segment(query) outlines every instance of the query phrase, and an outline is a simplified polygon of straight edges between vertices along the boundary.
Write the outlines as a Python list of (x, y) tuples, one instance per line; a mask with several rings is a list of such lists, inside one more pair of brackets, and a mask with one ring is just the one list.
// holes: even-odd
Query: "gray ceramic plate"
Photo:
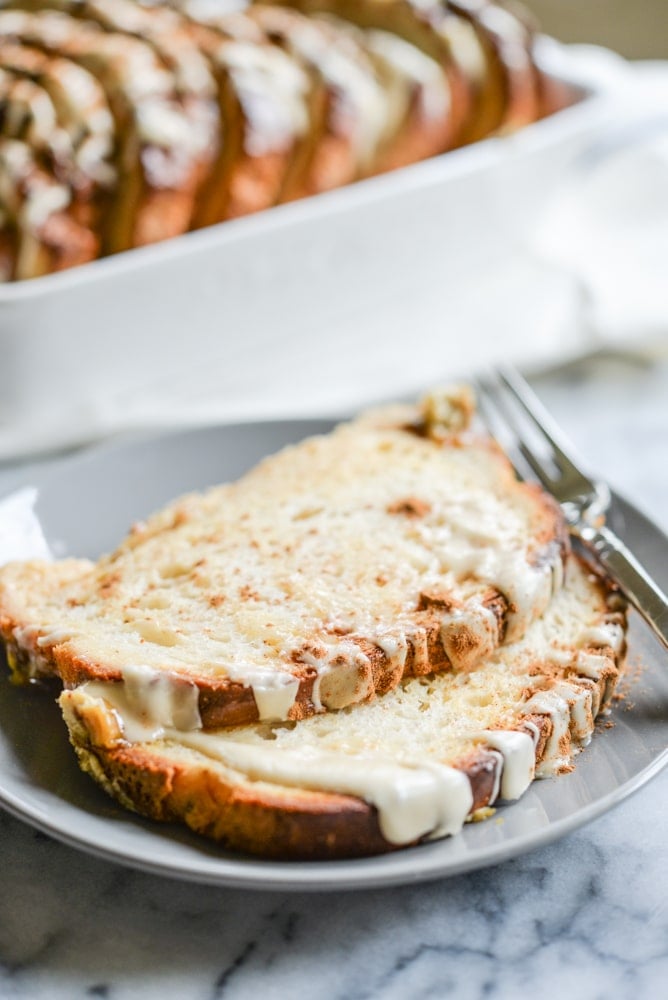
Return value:
[[(469, 826), (459, 836), (373, 859), (324, 863), (275, 863), (227, 853), (177, 827), (150, 824), (116, 807), (77, 767), (51, 692), (13, 688), (3, 675), (0, 681), (0, 804), (20, 819), (82, 850), (147, 871), (218, 885), (300, 890), (357, 888), (405, 883), (446, 876), (499, 862), (562, 836), (603, 813), (643, 785), (668, 762), (668, 657), (638, 619), (631, 626), (629, 697), (612, 712), (613, 727), (597, 732), (573, 773), (534, 784), (519, 802), (502, 808), (487, 822)], [(66, 459), (50, 467), (25, 472), (21, 484), (37, 487), (35, 512), (47, 540), (56, 553), (95, 556), (113, 547), (134, 521), (180, 493), (235, 477), (260, 458), (283, 444), (329, 427), (328, 423), (299, 421), (203, 429), (148, 439), (125, 441)], [(634, 508), (617, 498), (611, 521), (648, 563), (665, 588), (668, 584), (668, 540)]]

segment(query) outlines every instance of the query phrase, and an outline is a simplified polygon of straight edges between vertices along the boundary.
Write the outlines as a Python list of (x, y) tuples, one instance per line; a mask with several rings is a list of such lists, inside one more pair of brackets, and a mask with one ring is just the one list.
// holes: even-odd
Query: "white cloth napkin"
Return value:
[[(309, 205), (289, 206), (253, 244), (253, 220), (243, 229), (238, 251), (230, 244), (213, 270), (216, 234), (195, 234), (202, 249), (194, 275), (181, 276), (173, 261), (156, 293), (156, 270), (126, 274), (115, 295), (110, 281), (99, 286), (106, 299), (81, 296), (87, 319), (75, 336), (76, 312), (49, 331), (44, 309), (35, 311), (35, 326), (18, 337), (0, 329), (9, 399), (0, 411), (0, 460), (81, 443), (130, 429), (258, 418), (344, 413), (377, 400), (418, 392), (430, 385), (503, 360), (534, 368), (573, 357), (603, 345), (637, 349), (668, 344), (668, 64), (629, 64), (602, 50), (578, 47), (568, 57), (607, 94), (599, 115), (555, 141), (548, 128), (529, 140), (530, 131), (443, 158), (451, 174), (444, 179), (442, 165), (434, 160), (407, 171), (400, 187), (393, 176), (328, 196), (327, 211), (311, 220)], [(169, 302), (159, 314), (155, 296)], [(27, 347), (25, 337), (35, 334), (35, 347)], [(203, 255), (211, 238), (211, 257)]]
[(668, 64), (646, 63), (633, 67), (630, 92), (621, 103), (619, 119), (593, 144), (584, 148), (563, 184), (555, 191), (529, 243), (530, 250), (568, 275), (580, 294), (580, 306), (576, 319), (599, 343), (629, 346), (668, 342)]

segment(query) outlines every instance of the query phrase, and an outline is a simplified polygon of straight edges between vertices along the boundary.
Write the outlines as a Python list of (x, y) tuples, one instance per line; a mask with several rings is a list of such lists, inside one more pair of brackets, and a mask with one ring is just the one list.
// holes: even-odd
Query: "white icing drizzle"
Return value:
[(569, 754), (562, 751), (563, 738), (568, 736), (568, 742), (570, 746), (570, 711), (568, 702), (554, 690), (537, 691), (523, 706), (523, 714), (538, 714), (547, 715), (552, 721), (552, 731), (547, 741), (541, 762), (536, 767), (536, 777), (544, 777), (553, 775), (566, 768), (570, 762)]
[(428, 662), (428, 646), (426, 629), (420, 626), (416, 626), (409, 631), (408, 636), (413, 646), (414, 660), (415, 664), (423, 664)]
[(143, 102), (136, 107), (135, 115), (139, 133), (144, 142), (167, 148), (175, 146), (184, 147), (190, 151), (199, 151), (203, 143), (199, 130), (192, 119), (186, 117), (180, 109), (164, 100), (153, 100)]
[(473, 578), (498, 590), (510, 602), (506, 617), (505, 643), (521, 638), (531, 621), (543, 613), (553, 595), (563, 583), (563, 568), (559, 547), (555, 544), (549, 556), (538, 565), (530, 564), (525, 547), (500, 536), (497, 523), (491, 520), (491, 511), (484, 506), (452, 504), (444, 511), (441, 523), (420, 525), (416, 528), (423, 543), (434, 555), (440, 564), (440, 572), (453, 572), (458, 579)]
[(592, 699), (590, 689), (564, 680), (554, 683), (553, 689), (557, 694), (562, 696), (569, 706), (570, 718), (570, 730), (572, 739), (581, 744), (586, 744), (590, 740), (593, 728)]
[(21, 673), (27, 665), (27, 679), (34, 679), (44, 675), (49, 675), (53, 674), (50, 659), (37, 648), (39, 631), (39, 626), (28, 625), (21, 627), (15, 627), (12, 631), (12, 635), (17, 648), (26, 654), (27, 663), (21, 665)]
[(288, 718), (289, 712), (295, 702), (299, 688), (299, 679), (287, 674), (272, 674), (267, 671), (266, 675), (259, 676), (254, 675), (250, 684), (261, 721), (280, 721)]
[(473, 601), (463, 608), (456, 608), (443, 615), (440, 632), (443, 647), (454, 669), (459, 670), (469, 669), (484, 657), (492, 653), (498, 645), (499, 637), (498, 622), (494, 612), (479, 601)]
[(578, 676), (578, 684), (582, 687), (586, 688), (591, 694), (591, 706), (592, 720), (595, 720), (600, 711), (602, 694), (600, 685), (597, 681), (583, 676)]
[(186, 679), (163, 673), (142, 664), (124, 668), (122, 681), (113, 683), (93, 681), (83, 684), (81, 690), (94, 697), (101, 697), (112, 705), (121, 724), (125, 738), (132, 742), (161, 738), (169, 731), (188, 731), (200, 729), (202, 724), (198, 704), (199, 692), (197, 686)]
[(93, 681), (89, 681), (80, 686), (78, 690), (85, 694), (88, 698), (97, 700), (110, 706), (112, 713), (118, 724), (123, 739), (130, 743), (150, 741), (160, 739), (165, 736), (165, 727), (156, 720), (150, 718), (146, 712), (138, 712), (135, 706), (130, 705), (125, 686), (122, 682), (114, 683)]
[[(484, 50), (473, 25), (463, 18), (448, 18), (444, 23), (444, 30), (452, 58), (464, 71), (467, 77), (477, 82), (484, 80), (488, 72), (487, 62)], [(428, 7), (431, 0), (427, 0)]]
[(373, 635), (373, 641), (383, 652), (387, 658), (389, 668), (397, 666), (404, 668), (408, 650), (408, 643), (407, 638), (404, 632), (399, 630), (392, 631), (388, 630), (380, 630)]
[(518, 731), (489, 730), (480, 732), (480, 735), (488, 745), (501, 753), (503, 760), (503, 765), (500, 789), (502, 798), (508, 800), (519, 799), (535, 777), (535, 748), (533, 739), (529, 734)]
[(546, 656), (546, 661), (561, 667), (566, 667), (572, 664), (574, 659), (574, 655), (572, 650), (553, 647)]
[(37, 637), (36, 644), (40, 649), (45, 647), (58, 645), (67, 642), (78, 634), (71, 628), (55, 628)]
[(459, 832), (472, 808), (473, 798), (469, 780), (462, 772), (444, 765), (426, 764), (413, 767), (397, 764), (389, 759), (368, 755), (340, 755), (311, 749), (297, 752), (236, 742), (217, 735), (188, 733), (177, 736), (180, 743), (247, 775), (250, 779), (274, 782), (293, 787), (358, 796), (378, 809), (380, 831), (388, 842), (396, 844), (408, 843), (426, 835), (443, 836)]
[(262, 156), (280, 147), (289, 147), (296, 137), (305, 133), (309, 125), (307, 102), (309, 78), (297, 63), (277, 48), (239, 41), (229, 41), (221, 46), (218, 57), (233, 78), (240, 103), (255, 125), (246, 135), (247, 150), (254, 156)]
[(42, 226), (51, 216), (67, 208), (71, 200), (71, 195), (68, 189), (62, 184), (45, 184), (32, 186), (30, 195), (20, 213), (21, 222), (26, 228), (35, 230)]
[(608, 657), (602, 654), (597, 654), (584, 651), (578, 651), (575, 661), (575, 668), (577, 673), (596, 681), (600, 679), (603, 673), (609, 670), (613, 664), (612, 660)]
[(340, 709), (373, 696), (374, 690), (369, 658), (355, 643), (343, 641), (322, 646), (321, 650), (305, 650), (300, 653), (300, 661), (314, 668), (317, 672), (311, 697), (317, 712), (327, 709)]
[(495, 759), (496, 763), (493, 770), (493, 784), (487, 805), (492, 805), (496, 802), (500, 795), (502, 775), (504, 768), (504, 757), (502, 753), (495, 749), (488, 749), (489, 754)]
[(366, 34), (372, 50), (378, 53), (395, 66), (408, 78), (421, 87), (421, 107), (425, 115), (432, 120), (443, 118), (450, 110), (451, 98), (447, 77), (439, 64), (416, 47), (398, 36), (379, 30), (368, 30)]
[(537, 724), (526, 718), (523, 722), (524, 728), (532, 740), (534, 749), (538, 746), (540, 739), (540, 730)]
[(578, 645), (582, 647), (611, 647), (615, 652), (619, 652), (622, 647), (624, 639), (624, 631), (621, 625), (615, 622), (605, 622), (599, 625), (589, 627), (581, 632), (578, 638)]
[(199, 690), (194, 683), (185, 679), (177, 678), (143, 665), (125, 666), (123, 673), (123, 684), (128, 703), (132, 710), (140, 716), (144, 715), (163, 726), (184, 730), (202, 728), (198, 705)]

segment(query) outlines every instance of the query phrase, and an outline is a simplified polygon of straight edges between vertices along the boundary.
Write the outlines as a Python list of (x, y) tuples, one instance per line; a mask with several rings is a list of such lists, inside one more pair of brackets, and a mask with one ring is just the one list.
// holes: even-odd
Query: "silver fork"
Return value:
[(604, 522), (611, 503), (611, 493), (606, 483), (587, 474), (571, 446), (524, 379), (514, 369), (504, 368), (475, 383), (480, 411), (490, 431), (505, 448), (521, 476), (529, 469), (560, 504), (571, 533), (580, 539), (602, 567), (617, 583), (630, 602), (646, 620), (662, 643), (668, 648), (668, 598), (622, 541)]

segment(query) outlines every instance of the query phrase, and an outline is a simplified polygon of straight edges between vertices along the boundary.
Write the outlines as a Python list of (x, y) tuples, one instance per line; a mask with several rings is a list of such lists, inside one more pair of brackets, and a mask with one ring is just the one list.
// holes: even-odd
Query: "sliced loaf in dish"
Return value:
[[(12, 60), (2, 68), (26, 75), (49, 95), (60, 116), (51, 145), (69, 117), (69, 134), (79, 155), (61, 161), (57, 179), (72, 196), (67, 212), (72, 220), (91, 231), (99, 257), (161, 240), (386, 172), (491, 135), (504, 134), (578, 99), (575, 89), (548, 77), (538, 66), (533, 32), (520, 13), (487, 0), (268, 0), (263, 3), (166, 0), (4, 0), (0, 5), (0, 48)], [(44, 253), (21, 253), (21, 230), (12, 214), (11, 202), (32, 199), (32, 188), (2, 198), (0, 217), (0, 280), (33, 277), (86, 261), (75, 230), (69, 233), (61, 218), (50, 224)], [(99, 123), (101, 106), (105, 107), (103, 134), (88, 135), (88, 120)], [(85, 100), (72, 99), (77, 70), (84, 85)], [(36, 60), (58, 68), (36, 74), (26, 64)], [(37, 89), (22, 84), (23, 92), (33, 91), (36, 113), (44, 102)], [(6, 130), (0, 118), (0, 136), (18, 139)], [(67, 78), (68, 94), (59, 89), (59, 80)], [(78, 118), (82, 133), (70, 128)]]
[(396, 687), (404, 676), (473, 668), (500, 645), (519, 640), (533, 620), (540, 617), (560, 584), (569, 541), (558, 505), (533, 485), (518, 482), (507, 459), (488, 437), (465, 428), (473, 406), (468, 392), (460, 390), (431, 394), (420, 406), (383, 409), (267, 458), (237, 482), (178, 500), (136, 527), (116, 551), (96, 563), (12, 563), (0, 571), (0, 631), (18, 675), (29, 677), (57, 674), (68, 687), (96, 678), (141, 687), (147, 699), (156, 691), (178, 713), (184, 706), (205, 729), (273, 719), (294, 719), (364, 701)]
[(182, 823), (230, 848), (278, 858), (333, 858), (373, 854), (459, 831), (465, 822), (499, 799), (518, 799), (534, 778), (570, 769), (573, 756), (591, 738), (595, 717), (609, 705), (624, 657), (624, 612), (617, 593), (571, 556), (564, 585), (542, 617), (530, 624), (524, 638), (492, 653), (476, 670), (405, 679), (398, 687), (372, 702), (292, 723), (264, 724), (206, 733), (190, 729), (187, 717), (168, 726), (141, 713), (142, 702), (120, 684), (90, 682), (61, 694), (60, 703), (81, 767), (122, 805), (154, 820)]

